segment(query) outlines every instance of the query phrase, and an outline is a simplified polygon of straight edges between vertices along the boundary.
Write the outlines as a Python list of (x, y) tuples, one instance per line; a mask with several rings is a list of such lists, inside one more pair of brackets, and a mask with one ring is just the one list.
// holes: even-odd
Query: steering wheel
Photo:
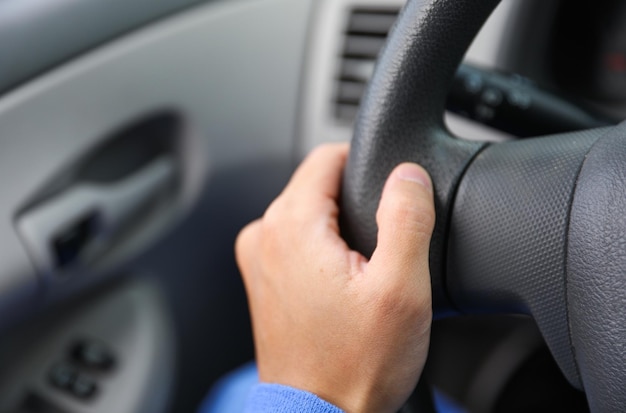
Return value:
[(443, 123), (445, 99), (454, 74), (471, 41), (499, 0), (409, 0), (389, 37), (361, 106), (344, 177), (342, 201), (343, 234), (352, 246), (369, 257), (375, 246), (377, 230), (375, 216), (385, 178), (397, 164), (407, 161), (421, 163), (430, 173), (434, 183), (437, 221), (431, 245), (430, 259), (435, 317), (463, 313), (515, 313), (532, 315), (563, 374), (572, 385), (585, 392), (592, 412), (626, 412), (626, 123), (614, 127), (494, 144), (463, 141), (452, 136)]

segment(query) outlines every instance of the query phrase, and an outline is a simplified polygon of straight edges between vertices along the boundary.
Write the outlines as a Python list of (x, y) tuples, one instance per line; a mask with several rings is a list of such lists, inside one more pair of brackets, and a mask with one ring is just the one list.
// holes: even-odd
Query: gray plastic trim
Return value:
[[(156, 413), (165, 412), (174, 383), (175, 373), (175, 333), (167, 306), (158, 287), (146, 279), (139, 279), (123, 284), (86, 302), (67, 308), (51, 317), (44, 318), (4, 339), (0, 348), (0, 362), (3, 367), (0, 373), (0, 411), (6, 412), (19, 411), (17, 407), (29, 391), (39, 395), (64, 411), (86, 413)], [(56, 363), (67, 360), (70, 347), (79, 339), (91, 339), (100, 341), (110, 348), (115, 357), (115, 364), (110, 372), (84, 372), (97, 382), (98, 389), (93, 400), (85, 402), (53, 387), (48, 380), (50, 370)]]
[(168, 157), (162, 157), (120, 182), (108, 185), (87, 183), (81, 184), (62, 193), (20, 216), (16, 224), (23, 239), (40, 272), (48, 277), (55, 273), (55, 258), (51, 247), (53, 239), (82, 217), (94, 214), (97, 220), (97, 228), (93, 229), (92, 239), (87, 241), (78, 258), (84, 265), (108, 247), (114, 238), (130, 218), (159, 193), (167, 189), (174, 179), (176, 167), (174, 161)]
[[(0, 101), (0, 267), (0, 328), (43, 301), (36, 270), (19, 237), (15, 225), (16, 215), (47, 182), (124, 125), (167, 107), (184, 118), (186, 129), (181, 145), (181, 206), (177, 209), (179, 220), (184, 218), (215, 171), (234, 168), (265, 159), (292, 159), (294, 146), (300, 79), (312, 0), (234, 0), (209, 3), (145, 28), (60, 67), (4, 96)], [(55, 289), (59, 297), (96, 281), (97, 277), (87, 272)], [(163, 231), (155, 231), (144, 238), (142, 245), (118, 246), (129, 251), (139, 251), (163, 235)]]
[(191, 6), (211, 0), (54, 0), (0, 1), (0, 60), (2, 68), (0, 72), (0, 94), (17, 85), (81, 53), (157, 19)]

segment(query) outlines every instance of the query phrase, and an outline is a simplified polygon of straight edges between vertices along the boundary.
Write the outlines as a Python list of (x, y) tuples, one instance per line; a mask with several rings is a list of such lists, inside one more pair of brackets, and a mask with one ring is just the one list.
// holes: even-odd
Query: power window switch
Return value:
[(66, 363), (60, 363), (53, 366), (49, 374), (49, 380), (53, 386), (82, 400), (86, 400), (94, 396), (97, 391), (97, 384), (93, 379), (85, 375), (79, 373), (78, 369), (71, 365)]
[(59, 389), (68, 390), (72, 387), (75, 381), (78, 376), (77, 370), (72, 366), (68, 364), (64, 363), (60, 363), (53, 366), (49, 374), (49, 379), (51, 384)]
[(90, 369), (101, 371), (108, 371), (115, 365), (115, 359), (111, 351), (101, 342), (94, 340), (82, 340), (73, 347), (71, 351), (72, 358), (81, 365)]
[(97, 388), (95, 381), (88, 377), (83, 375), (79, 375), (75, 380), (69, 390), (76, 397), (82, 399), (88, 399), (95, 395)]

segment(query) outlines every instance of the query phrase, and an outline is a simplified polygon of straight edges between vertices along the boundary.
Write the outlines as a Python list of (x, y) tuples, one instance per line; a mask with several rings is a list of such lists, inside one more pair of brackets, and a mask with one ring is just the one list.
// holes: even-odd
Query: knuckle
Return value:
[(243, 254), (247, 250), (249, 243), (249, 241), (255, 228), (255, 221), (246, 225), (245, 227), (240, 230), (236, 238), (235, 243), (235, 251), (238, 256)]
[(280, 226), (280, 223), (284, 221), (285, 215), (283, 205), (285, 196), (281, 195), (272, 202), (265, 212), (262, 218), (263, 227), (271, 230)]
[(235, 241), (235, 256), (237, 263), (241, 270), (242, 275), (245, 281), (246, 270), (250, 265), (251, 261), (253, 261), (253, 254), (255, 250), (255, 244), (259, 237), (260, 221), (256, 220), (245, 226), (238, 234)]
[(314, 200), (307, 203), (291, 194), (283, 194), (272, 203), (263, 216), (263, 228), (271, 235), (277, 233), (284, 234), (288, 229), (292, 229), (299, 226), (313, 215), (312, 211), (317, 211), (321, 209), (319, 203)]
[(282, 195), (275, 199), (266, 211), (261, 221), (260, 229), (262, 242), (262, 250), (265, 255), (269, 256), (273, 256), (284, 246), (287, 235), (285, 228), (290, 228), (294, 225), (293, 218), (292, 208), (288, 197)]
[(315, 148), (310, 154), (309, 156), (313, 158), (320, 158), (325, 159), (329, 157), (333, 156), (346, 150), (347, 146), (345, 143), (323, 143)]

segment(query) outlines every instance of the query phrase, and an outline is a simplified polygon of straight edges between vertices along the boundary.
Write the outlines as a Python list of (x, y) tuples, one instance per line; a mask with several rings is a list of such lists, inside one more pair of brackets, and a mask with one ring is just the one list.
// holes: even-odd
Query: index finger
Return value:
[(310, 199), (318, 197), (335, 200), (339, 197), (341, 177), (347, 160), (349, 148), (347, 143), (322, 144), (308, 155), (302, 163), (297, 169), (283, 192), (284, 195), (295, 195), (299, 198), (304, 199)]

